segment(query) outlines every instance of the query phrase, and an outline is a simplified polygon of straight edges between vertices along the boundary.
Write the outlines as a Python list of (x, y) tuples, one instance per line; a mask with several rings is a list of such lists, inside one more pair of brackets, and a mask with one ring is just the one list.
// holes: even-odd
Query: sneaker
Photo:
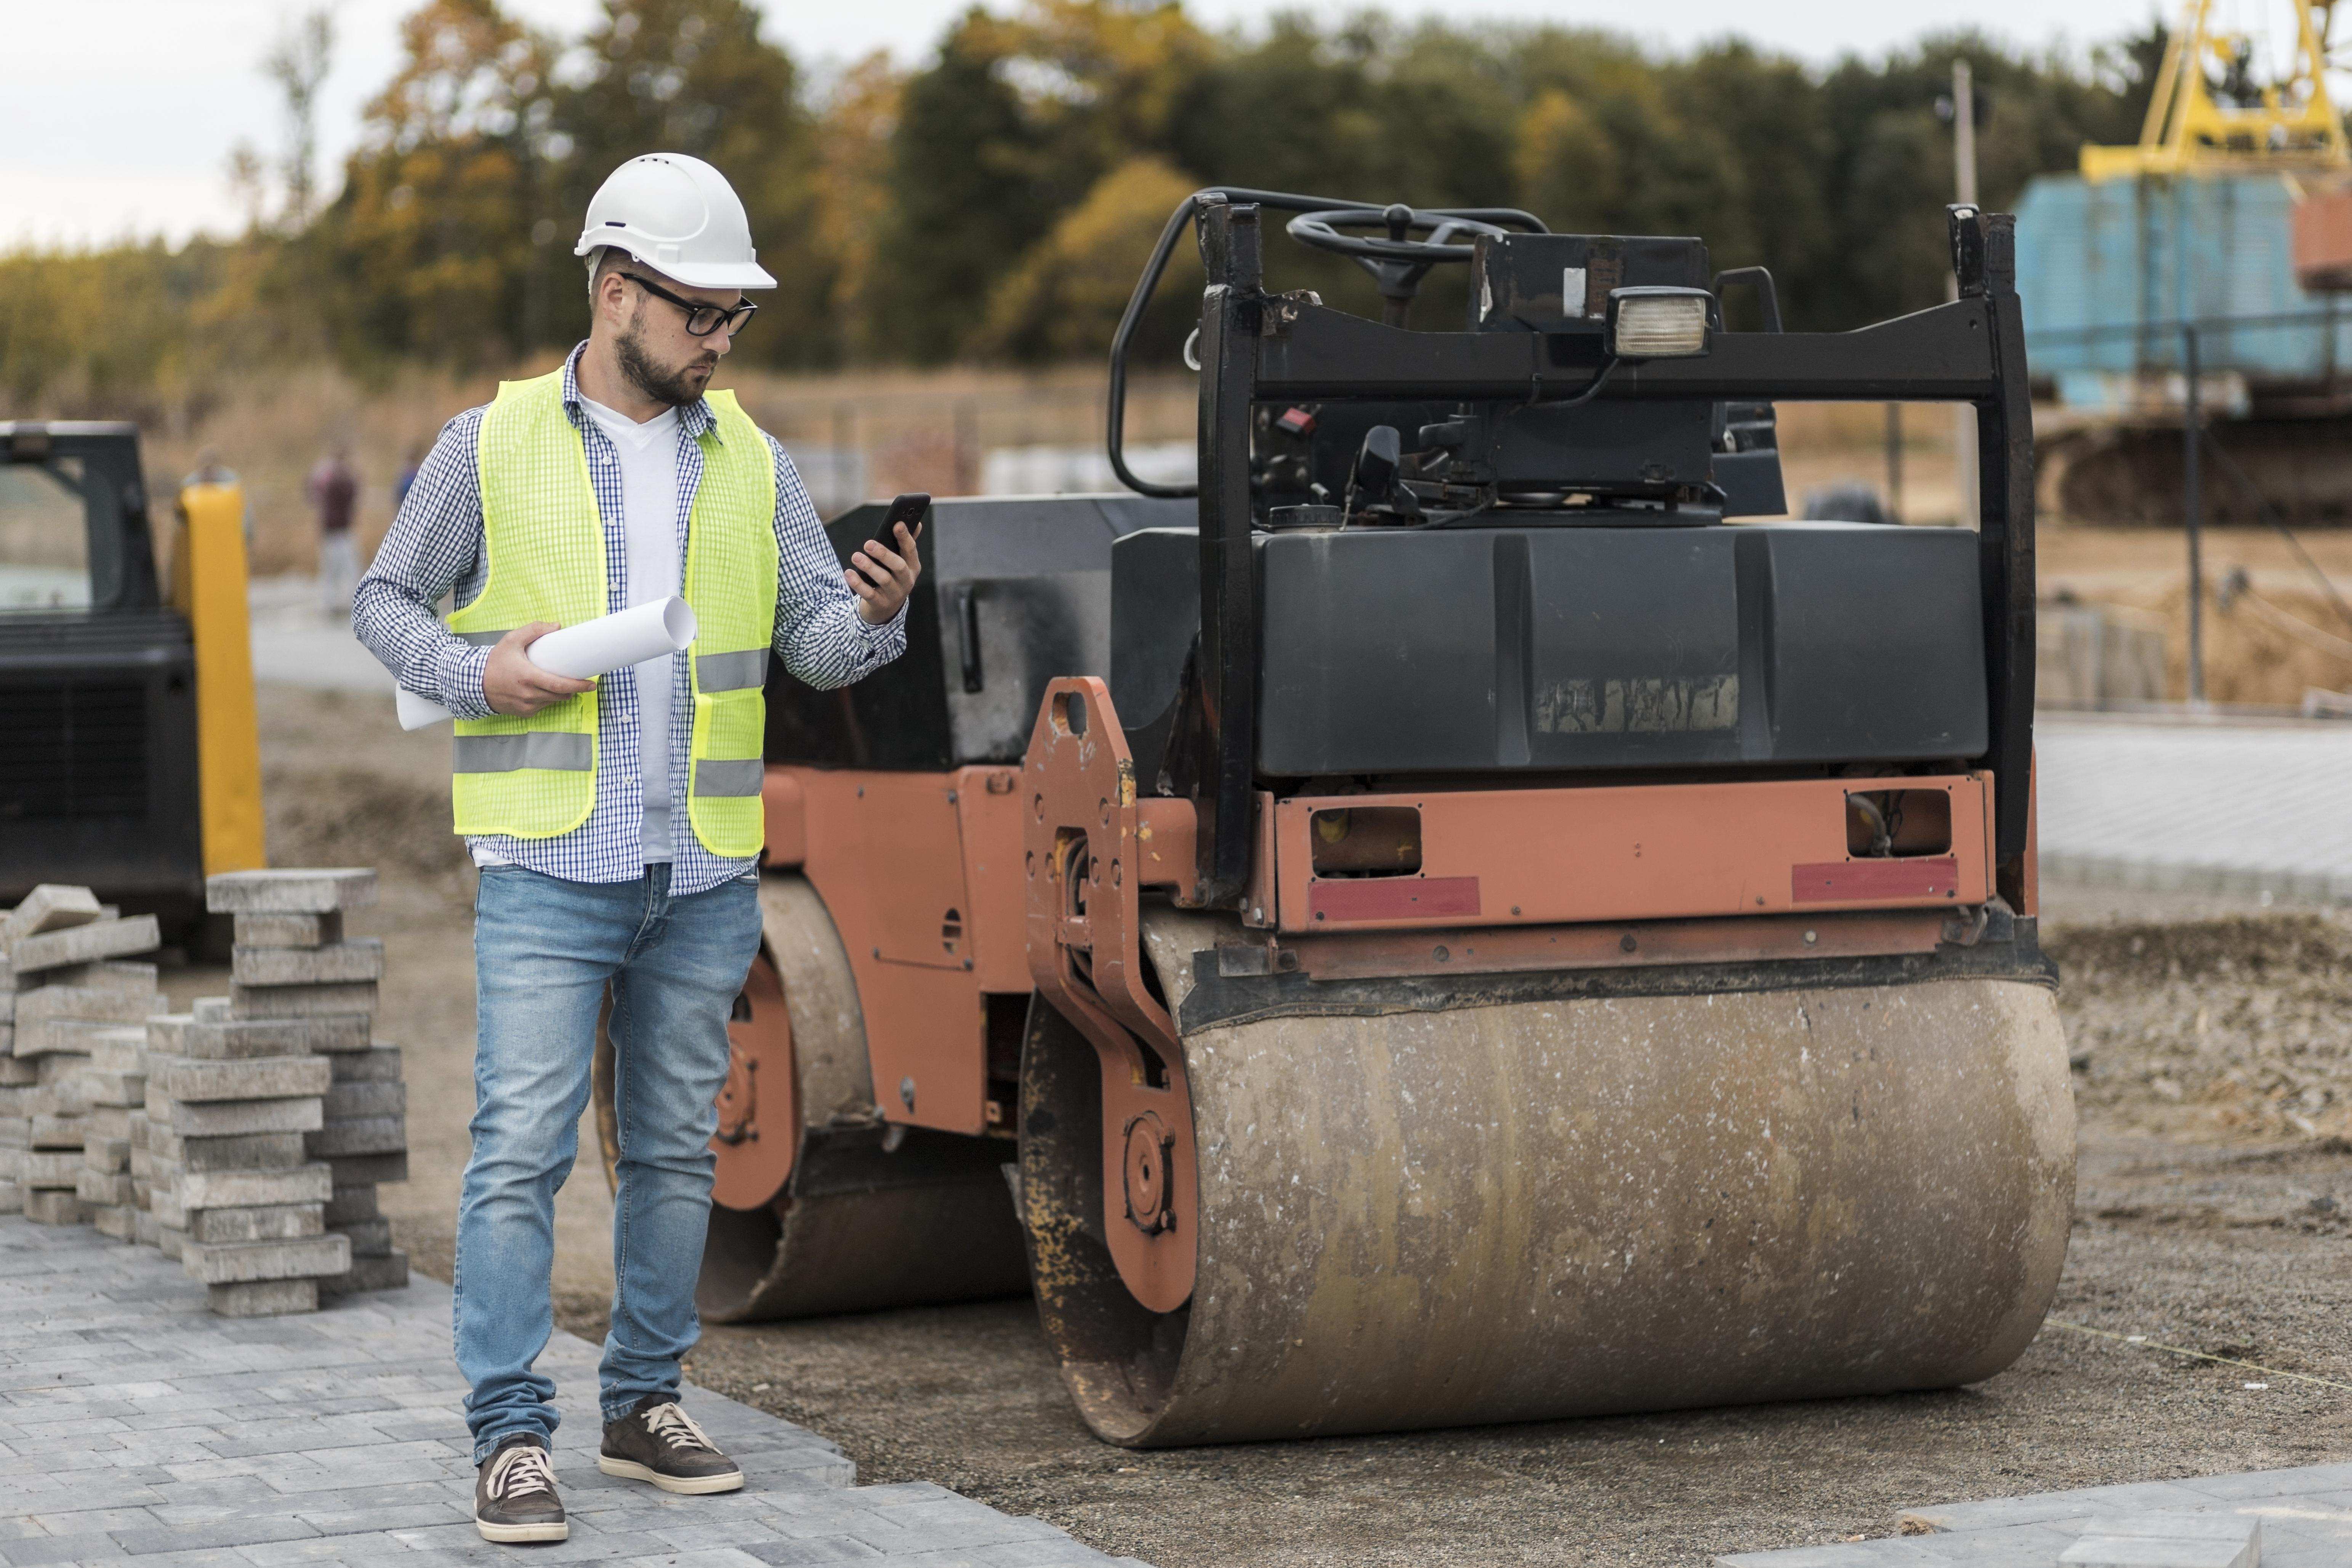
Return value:
[(568, 1521), (557, 1490), (550, 1456), (542, 1437), (520, 1433), (504, 1440), (478, 1470), (474, 1516), (479, 1534), (487, 1541), (502, 1543), (567, 1541)]
[(667, 1492), (699, 1495), (734, 1490), (744, 1485), (740, 1468), (718, 1448), (670, 1394), (654, 1394), (644, 1397), (629, 1415), (605, 1425), (598, 1464), (603, 1474), (647, 1481)]

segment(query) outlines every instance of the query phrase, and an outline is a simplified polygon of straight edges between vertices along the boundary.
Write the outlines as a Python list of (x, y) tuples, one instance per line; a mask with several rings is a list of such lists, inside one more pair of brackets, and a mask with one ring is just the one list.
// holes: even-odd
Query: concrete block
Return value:
[(90, 1037), (90, 1068), (97, 1072), (143, 1075), (146, 1070), (144, 1061), (147, 1051), (147, 1034), (143, 1026), (121, 1027), (94, 1034)]
[(114, 1042), (125, 1026), (114, 1022), (47, 1017), (16, 1027), (13, 1055), (28, 1058), (61, 1053), (92, 1056), (103, 1045)]
[(192, 1211), (326, 1202), (333, 1193), (332, 1173), (328, 1165), (317, 1163), (282, 1170), (188, 1171), (179, 1176), (175, 1189), (178, 1200)]
[(14, 1026), (0, 1026), (0, 1088), (17, 1087), (37, 1082), (39, 1063), (33, 1058), (18, 1058), (14, 1054)]
[(305, 1163), (304, 1132), (286, 1131), (215, 1136), (183, 1136), (150, 1123), (150, 1148), (159, 1160), (177, 1165), (189, 1173), (287, 1170)]
[(143, 1110), (128, 1111), (126, 1117), (127, 1129), (126, 1135), (134, 1149), (142, 1151), (146, 1148), (147, 1121)]
[(319, 1293), (311, 1279), (289, 1279), (208, 1285), (207, 1304), (215, 1313), (227, 1317), (261, 1317), (316, 1311)]
[(24, 1207), (25, 1189), (14, 1179), (0, 1177), (0, 1215), (21, 1214)]
[(150, 1050), (195, 1058), (219, 1060), (307, 1054), (360, 1052), (368, 1049), (371, 1022), (366, 1015), (341, 1015), (324, 1017), (270, 1020), (208, 1019), (194, 1014), (151, 1020), (147, 1027)]
[(28, 1190), (25, 1194), (23, 1212), (27, 1219), (37, 1224), (55, 1226), (79, 1225), (84, 1223), (87, 1217), (83, 1204), (73, 1191), (62, 1189)]
[(185, 1231), (169, 1226), (159, 1217), (155, 1245), (164, 1257), (175, 1260), (181, 1259), (185, 1239)]
[(134, 1112), (122, 1107), (100, 1105), (92, 1107), (86, 1116), (86, 1131), (89, 1135), (122, 1142), (127, 1147), (130, 1137), (130, 1122)]
[(39, 1085), (53, 1088), (77, 1106), (85, 1099), (80, 1080), (90, 1068), (90, 1057), (85, 1052), (52, 1052), (44, 1054), (37, 1062)]
[[(88, 989), (116, 989), (142, 994), (154, 994), (158, 989), (159, 966), (150, 962), (108, 960), (53, 968), (35, 977), (43, 984)], [(29, 989), (32, 979), (20, 983), (20, 989)]]
[(125, 920), (105, 920), (23, 938), (9, 944), (10, 965), (19, 976), (66, 965), (93, 963), (153, 951), (161, 945), (159, 923), (153, 915), (142, 915)]
[(93, 1133), (86, 1133), (84, 1147), (84, 1163), (90, 1170), (103, 1172), (121, 1172), (128, 1178), (130, 1146), (128, 1139), (110, 1139)]
[(389, 1219), (380, 1218), (348, 1223), (331, 1226), (334, 1233), (346, 1237), (354, 1258), (387, 1257), (391, 1250), (392, 1235)]
[(226, 997), (205, 997), (195, 999), (191, 1005), (191, 1015), (197, 1022), (215, 1023), (229, 1021), (233, 1016)]
[(313, 1277), (347, 1272), (352, 1258), (347, 1238), (332, 1233), (318, 1237), (246, 1244), (205, 1245), (190, 1240), (183, 1246), (182, 1263), (190, 1275), (208, 1285)]
[(166, 998), (158, 992), (101, 987), (45, 985), (17, 994), (15, 1021), (18, 1027), (45, 1018), (68, 1018), (87, 1021), (142, 1025), (148, 1017), (169, 1011)]
[(373, 1185), (335, 1186), (324, 1208), (324, 1220), (328, 1225), (341, 1226), (378, 1217), (380, 1214), (376, 1189)]
[(321, 913), (244, 913), (234, 917), (234, 940), (236, 946), (258, 948), (314, 948), (342, 941), (342, 916), (339, 910)]
[(2152, 1510), (2136, 1513), (2094, 1516), (2057, 1560), (2067, 1568), (2255, 1568), (2261, 1559), (2261, 1520), (2236, 1514)]
[(403, 1058), (398, 1047), (377, 1042), (365, 1050), (337, 1054), (330, 1059), (335, 1083), (398, 1082), (403, 1078)]
[(383, 970), (383, 949), (378, 939), (361, 939), (311, 948), (235, 947), (232, 955), (232, 979), (236, 985), (252, 987), (370, 982), (381, 979)]
[(319, 1098), (205, 1101), (173, 1101), (171, 1110), (171, 1124), (173, 1134), (185, 1139), (289, 1132), (305, 1133), (318, 1131), (324, 1123)]
[(320, 1097), (329, 1089), (332, 1076), (331, 1064), (321, 1057), (303, 1055), (220, 1060), (181, 1058), (151, 1053), (149, 1075), (174, 1102), (236, 1101)]
[(30, 1118), (21, 1116), (0, 1116), (0, 1150), (22, 1151), (30, 1148)]
[(207, 879), (207, 907), (211, 911), (238, 914), (270, 913), (324, 913), (370, 906), (376, 902), (377, 877), (373, 868), (250, 870), (217, 875)]
[(320, 1278), (317, 1282), (322, 1296), (339, 1296), (357, 1292), (404, 1289), (409, 1282), (408, 1257), (403, 1249), (394, 1249), (383, 1257), (354, 1258), (351, 1268), (343, 1274)]
[(256, 987), (232, 984), (230, 999), (233, 1014), (240, 1019), (304, 1017), (357, 1015), (372, 1016), (377, 1008), (377, 986), (375, 982), (356, 982), (344, 984), (274, 985)]
[(144, 1076), (138, 1073), (97, 1071), (86, 1075), (83, 1080), (85, 1095), (93, 1114), (100, 1110), (118, 1110), (126, 1117), (131, 1108), (143, 1106), (146, 1084)]
[(329, 1084), (323, 1097), (323, 1110), (328, 1119), (338, 1120), (404, 1115), (405, 1106), (405, 1087), (398, 1081), (336, 1082)]
[(404, 1153), (406, 1146), (404, 1116), (374, 1116), (326, 1121), (319, 1130), (306, 1133), (306, 1147), (312, 1159), (352, 1156)]
[(107, 1173), (92, 1169), (85, 1164), (79, 1173), (75, 1193), (84, 1203), (98, 1205), (128, 1205), (131, 1200), (131, 1179), (127, 1173)]
[(69, 1152), (58, 1151), (28, 1150), (14, 1152), (15, 1180), (29, 1190), (40, 1189), (71, 1191), (76, 1188), (82, 1162), (79, 1150)]
[(79, 1153), (86, 1141), (87, 1133), (81, 1118), (78, 1116), (37, 1115), (30, 1119), (28, 1146), (35, 1151), (71, 1150)]
[(152, 1185), (147, 1178), (134, 1174), (131, 1179), (134, 1205), (143, 1210), (151, 1208)]
[(136, 1218), (139, 1211), (131, 1204), (98, 1207), (92, 1211), (91, 1224), (102, 1234), (115, 1239), (129, 1242), (135, 1240)]
[(329, 1162), (332, 1167), (334, 1186), (404, 1183), (408, 1178), (407, 1156), (404, 1150), (396, 1153), (335, 1157)]
[(77, 1114), (84, 1102), (79, 1087), (68, 1079), (61, 1079), (16, 1091), (13, 1097), (13, 1108), (22, 1115), (55, 1117)]
[(135, 1213), (133, 1238), (138, 1245), (152, 1247), (158, 1245), (158, 1226), (155, 1215), (142, 1208)]
[(12, 949), (18, 939), (92, 922), (101, 919), (101, 905), (89, 888), (55, 884), (41, 884), (37, 887), (0, 921), (0, 950)]
[(205, 1245), (232, 1245), (314, 1237), (325, 1235), (324, 1204), (307, 1203), (205, 1209), (189, 1213), (187, 1227), (191, 1239)]

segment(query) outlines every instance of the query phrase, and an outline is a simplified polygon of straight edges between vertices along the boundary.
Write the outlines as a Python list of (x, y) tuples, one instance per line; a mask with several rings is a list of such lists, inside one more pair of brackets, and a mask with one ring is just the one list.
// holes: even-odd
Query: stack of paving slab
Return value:
[(135, 1117), (144, 1096), (142, 1057), (144, 1020), (165, 1011), (153, 963), (125, 961), (160, 946), (160, 930), (152, 915), (123, 919), (86, 888), (44, 884), (0, 921), (0, 1212), (22, 1212), (36, 1222), (55, 1225), (93, 1222), (108, 1235), (131, 1239), (139, 1210), (130, 1160)]
[(226, 1315), (269, 1315), (315, 1310), (321, 1297), (405, 1285), (408, 1267), (377, 1206), (376, 1184), (405, 1179), (404, 1097), (398, 1048), (373, 1040), (382, 943), (344, 938), (343, 912), (374, 901), (375, 873), (362, 869), (243, 871), (209, 879), (208, 908), (235, 919), (231, 995), (199, 1000), (190, 1013), (149, 1023), (144, 1147), (132, 1152), (147, 1177), (156, 1243), (206, 1285), (212, 1309)]

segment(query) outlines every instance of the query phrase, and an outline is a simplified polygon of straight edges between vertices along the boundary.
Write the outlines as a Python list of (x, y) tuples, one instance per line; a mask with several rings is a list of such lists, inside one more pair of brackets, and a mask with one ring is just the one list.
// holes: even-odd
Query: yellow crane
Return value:
[(2084, 146), (2080, 171), (2090, 183), (2145, 175), (2194, 175), (2263, 170), (2352, 170), (2352, 150), (2325, 83), (2333, 0), (2294, 0), (2294, 44), (2292, 63), (2279, 79), (2257, 86), (2252, 76), (2256, 42), (2252, 36), (2216, 26), (2213, 0), (2189, 0), (2170, 36), (2139, 142), (2133, 146)]

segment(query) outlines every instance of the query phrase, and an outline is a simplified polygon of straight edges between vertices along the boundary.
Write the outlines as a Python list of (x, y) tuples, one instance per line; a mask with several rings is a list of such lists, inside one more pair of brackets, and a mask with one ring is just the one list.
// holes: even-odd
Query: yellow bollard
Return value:
[(257, 714), (252, 668), (242, 490), (237, 485), (198, 484), (183, 489), (178, 500), (184, 531), (173, 567), (173, 600), (191, 623), (195, 658), (204, 869), (206, 875), (266, 867)]

